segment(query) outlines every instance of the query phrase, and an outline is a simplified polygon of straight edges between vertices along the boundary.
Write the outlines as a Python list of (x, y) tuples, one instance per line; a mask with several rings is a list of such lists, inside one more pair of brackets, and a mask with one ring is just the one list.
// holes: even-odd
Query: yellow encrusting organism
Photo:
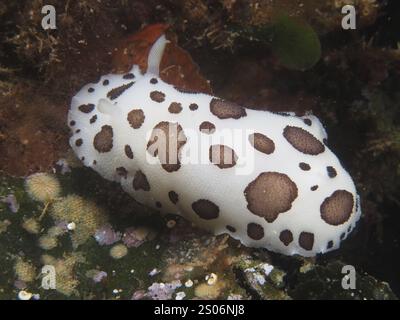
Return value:
[(58, 246), (58, 241), (56, 237), (48, 235), (44, 235), (40, 237), (38, 241), (39, 245), (39, 247), (43, 249), (44, 250), (50, 250)]
[(43, 203), (47, 203), (52, 201), (59, 197), (61, 191), (61, 187), (59, 182), (56, 177), (50, 174), (46, 173), (37, 173), (27, 177), (25, 184), (26, 185), (26, 189), (31, 198), (35, 200), (39, 201)]
[(46, 213), (48, 208), (50, 204), (60, 196), (61, 191), (61, 187), (59, 182), (57, 178), (53, 175), (46, 173), (38, 173), (27, 176), (25, 184), (26, 185), (26, 189), (31, 198), (41, 202), (45, 205), (43, 209), (41, 214), (38, 219), (40, 221)]
[(107, 222), (107, 218), (102, 209), (98, 207), (95, 203), (76, 195), (69, 195), (54, 202), (50, 211), (50, 215), (54, 220), (66, 223), (74, 223), (75, 227), (71, 235), (73, 247), (76, 248), (86, 242), (89, 238), (95, 234), (96, 230)]
[(10, 221), (6, 219), (7, 220), (0, 221), (0, 234), (7, 231), (7, 229), (11, 224), (11, 222)]
[(125, 245), (121, 244), (118, 244), (114, 246), (110, 249), (110, 256), (115, 259), (120, 259), (127, 255), (128, 251), (127, 247)]
[(79, 281), (74, 273), (74, 269), (77, 264), (84, 263), (86, 261), (82, 253), (78, 252), (75, 252), (70, 254), (66, 254), (63, 259), (57, 259), (49, 255), (43, 255), (41, 259), (44, 265), (50, 265), (54, 266), (56, 275), (56, 290), (61, 293), (67, 296), (76, 295), (80, 295), (76, 288), (79, 284)]
[(20, 257), (18, 257), (14, 266), (14, 270), (18, 280), (25, 282), (30, 282), (34, 281), (37, 275), (36, 269), (34, 265), (32, 263), (25, 261)]
[(202, 283), (198, 285), (195, 289), (194, 293), (196, 297), (203, 299), (215, 299), (219, 297), (225, 287), (225, 283), (222, 281), (218, 281), (218, 282), (212, 285), (210, 285), (206, 283)]
[(27, 218), (29, 219), (25, 219), (22, 224), (22, 228), (26, 230), (29, 233), (34, 234), (38, 234), (40, 231), (41, 227), (37, 219), (33, 218)]

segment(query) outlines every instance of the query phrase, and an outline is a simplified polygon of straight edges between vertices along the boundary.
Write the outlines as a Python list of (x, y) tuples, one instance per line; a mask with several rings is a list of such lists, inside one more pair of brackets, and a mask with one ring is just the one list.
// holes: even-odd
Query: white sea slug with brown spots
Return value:
[(123, 189), (138, 201), (163, 213), (175, 213), (216, 234), (227, 233), (247, 246), (263, 248), (288, 255), (312, 256), (339, 248), (341, 242), (354, 228), (361, 215), (359, 199), (355, 186), (350, 176), (326, 144), (327, 135), (322, 125), (315, 116), (309, 115), (298, 117), (291, 113), (279, 114), (248, 109), (216, 97), (200, 93), (185, 93), (160, 80), (158, 67), (167, 41), (162, 35), (152, 47), (149, 55), (147, 72), (143, 75), (136, 65), (125, 75), (111, 74), (103, 76), (97, 84), (87, 84), (73, 97), (68, 117), (69, 126), (73, 133), (70, 139), (72, 148), (85, 165), (92, 168), (105, 178), (121, 183)]

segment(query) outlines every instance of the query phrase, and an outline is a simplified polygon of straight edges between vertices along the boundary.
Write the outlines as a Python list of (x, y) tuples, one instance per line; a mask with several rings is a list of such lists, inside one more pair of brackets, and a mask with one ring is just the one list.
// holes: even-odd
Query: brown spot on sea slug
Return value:
[(305, 171), (309, 171), (311, 168), (309, 164), (302, 162), (298, 164), (300, 165), (299, 166), (301, 170)]
[(75, 141), (75, 145), (79, 147), (83, 144), (83, 140), (80, 138)]
[(205, 121), (200, 124), (199, 129), (202, 133), (209, 134), (210, 134), (214, 133), (216, 129), (214, 124), (208, 121)]
[(198, 109), (198, 105), (196, 103), (192, 103), (189, 105), (189, 109), (192, 111), (194, 111)]
[(134, 156), (131, 148), (129, 145), (125, 145), (124, 150), (124, 151), (126, 155), (129, 159), (133, 159)]
[(134, 109), (129, 112), (127, 116), (127, 119), (132, 128), (137, 129), (141, 127), (145, 119), (145, 117), (144, 113), (142, 109)]
[(150, 98), (154, 101), (160, 103), (164, 101), (165, 99), (165, 94), (163, 92), (157, 91), (152, 91), (150, 94)]
[(138, 170), (135, 174), (133, 181), (133, 186), (134, 190), (141, 190), (148, 191), (150, 190), (150, 186), (149, 184), (146, 176), (142, 171)]
[(100, 132), (99, 132), (95, 135), (93, 143), (94, 147), (98, 152), (103, 153), (108, 152), (112, 149), (113, 145), (113, 131), (112, 127), (108, 125), (104, 125), (104, 127), (103, 125)]
[(111, 100), (113, 100), (117, 98), (133, 85), (135, 82), (133, 81), (119, 87), (117, 87), (111, 90), (107, 93), (107, 97)]
[(305, 232), (301, 232), (299, 238), (299, 246), (308, 251), (312, 250), (314, 243), (314, 235), (313, 233)]
[(279, 238), (282, 243), (286, 246), (288, 246), (293, 240), (293, 235), (291, 231), (286, 229), (281, 232)]
[(174, 191), (170, 191), (168, 194), (170, 201), (174, 204), (176, 204), (179, 200), (179, 195)]
[(127, 177), (128, 173), (128, 171), (123, 167), (120, 167), (116, 168), (116, 170), (117, 174), (125, 178)]
[(234, 150), (227, 146), (223, 145), (212, 145), (209, 149), (209, 158), (210, 162), (222, 169), (230, 168), (236, 165), (238, 157), (237, 156)]
[(211, 201), (209, 200), (204, 199), (200, 199), (192, 204), (192, 208), (195, 213), (201, 218), (206, 220), (210, 220), (218, 218), (219, 214), (219, 207)]
[(181, 112), (182, 110), (182, 106), (181, 104), (176, 102), (172, 102), (169, 107), (168, 110), (170, 113), (177, 114)]
[(249, 223), (247, 226), (247, 234), (251, 239), (256, 240), (261, 240), (264, 236), (264, 228), (260, 225), (256, 223)]
[(291, 208), (293, 201), (297, 198), (298, 192), (296, 184), (285, 174), (274, 172), (263, 172), (245, 188), (244, 194), (248, 204), (247, 207), (251, 213), (264, 218), (270, 223), (274, 221), (278, 216), (279, 214), (287, 211)]
[(124, 75), (123, 78), (124, 79), (134, 79), (135, 77), (133, 73), (128, 73)]
[(297, 150), (305, 154), (313, 155), (317, 155), (324, 152), (325, 148), (324, 144), (323, 144), (309, 132), (299, 127), (287, 126), (284, 130), (283, 134), (287, 141)]
[(354, 199), (353, 195), (349, 192), (344, 190), (338, 190), (333, 192), (331, 196), (327, 197), (323, 202), (320, 207), (321, 217), (325, 222), (331, 225), (340, 225), (346, 222), (350, 217), (353, 209), (354, 203)]
[(328, 176), (331, 178), (333, 178), (337, 176), (337, 172), (335, 168), (331, 166), (328, 166), (327, 169)]
[(93, 104), (82, 104), (84, 105), (80, 105), (78, 108), (81, 112), (85, 113), (89, 113), (93, 111), (95, 107), (95, 105)]
[(180, 150), (185, 144), (187, 140), (184, 132), (182, 128), (178, 123), (173, 123), (164, 121), (159, 123), (154, 127), (150, 138), (147, 145), (147, 151), (154, 157), (158, 156), (159, 159), (164, 170), (171, 172), (179, 170), (180, 166), (179, 154)]
[(268, 155), (269, 154), (273, 153), (275, 149), (275, 145), (273, 141), (271, 139), (264, 135), (260, 133), (254, 133), (249, 136), (249, 141), (252, 146), (257, 150)]
[(246, 110), (242, 107), (234, 103), (223, 100), (217, 98), (213, 98), (210, 103), (210, 110), (212, 114), (216, 116), (220, 119), (227, 119), (231, 118), (236, 119), (247, 116)]

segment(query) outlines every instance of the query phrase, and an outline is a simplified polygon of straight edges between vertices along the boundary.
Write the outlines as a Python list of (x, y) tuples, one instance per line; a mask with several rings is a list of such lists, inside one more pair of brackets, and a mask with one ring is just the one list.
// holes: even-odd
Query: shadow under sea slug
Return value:
[(353, 181), (336, 156), (326, 145), (327, 134), (319, 119), (312, 115), (296, 116), (291, 113), (278, 114), (271, 112), (252, 110), (207, 94), (182, 92), (159, 78), (159, 66), (167, 41), (162, 35), (154, 44), (149, 52), (147, 72), (143, 74), (135, 64), (128, 74), (107, 74), (96, 83), (87, 84), (73, 97), (68, 117), (68, 123), (72, 133), (70, 144), (85, 166), (91, 167), (106, 179), (119, 182), (125, 190), (138, 201), (165, 213), (176, 213), (215, 234), (227, 233), (247, 246), (263, 248), (288, 255), (312, 256), (339, 248), (341, 242), (354, 228), (361, 215), (359, 200)]

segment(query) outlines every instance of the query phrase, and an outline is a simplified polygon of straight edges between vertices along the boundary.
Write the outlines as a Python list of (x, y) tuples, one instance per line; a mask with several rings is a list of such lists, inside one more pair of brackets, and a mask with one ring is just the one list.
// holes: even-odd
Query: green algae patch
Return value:
[(283, 15), (276, 20), (274, 25), (274, 29), (272, 41), (272, 48), (274, 52), (284, 66), (290, 69), (301, 70), (307, 70), (314, 66), (319, 60), (321, 56), (321, 45), (318, 36), (314, 30), (306, 21), (296, 18)]

